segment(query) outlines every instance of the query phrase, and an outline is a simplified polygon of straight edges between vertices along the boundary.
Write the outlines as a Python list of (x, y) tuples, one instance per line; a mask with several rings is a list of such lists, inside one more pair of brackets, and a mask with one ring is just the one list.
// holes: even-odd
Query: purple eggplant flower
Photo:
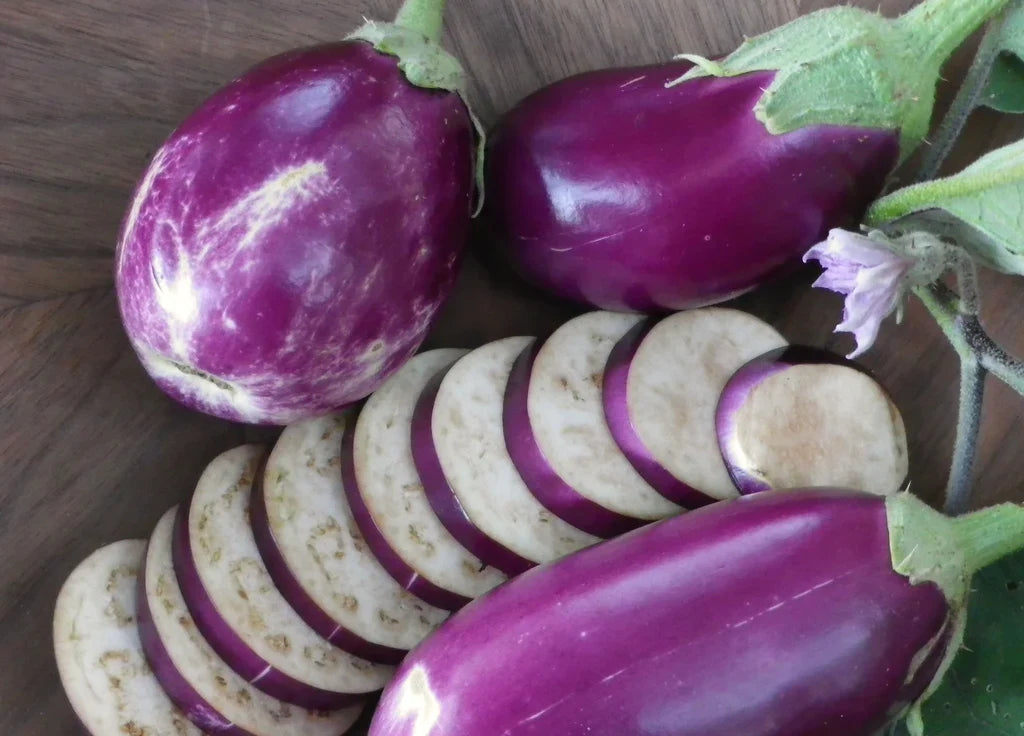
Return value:
[(864, 235), (834, 228), (826, 240), (810, 249), (804, 256), (804, 261), (817, 260), (825, 270), (812, 286), (827, 289), (845, 295), (843, 320), (836, 328), (836, 332), (851, 332), (858, 346), (847, 357), (852, 359), (866, 352), (876, 340), (882, 321), (895, 312), (899, 322), (902, 318), (904, 296), (910, 288), (935, 281), (945, 269), (946, 260), (943, 253), (948, 247), (933, 238), (924, 238), (913, 235), (892, 239), (877, 231)]

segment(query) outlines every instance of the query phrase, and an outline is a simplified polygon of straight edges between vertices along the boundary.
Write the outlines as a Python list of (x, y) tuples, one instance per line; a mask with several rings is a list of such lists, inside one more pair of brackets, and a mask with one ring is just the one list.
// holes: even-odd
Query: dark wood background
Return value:
[[(162, 139), (208, 94), (258, 60), (288, 48), (340, 38), (365, 17), (390, 18), (398, 0), (3, 0), (0, 4), (0, 555), (0, 733), (10, 736), (49, 736), (73, 732), (73, 717), (59, 686), (50, 643), (51, 610), (60, 584), (75, 564), (96, 547), (121, 538), (146, 536), (164, 508), (185, 498), (205, 463), (220, 451), (251, 437), (265, 434), (189, 413), (163, 397), (140, 369), (118, 323), (111, 263), (117, 228), (135, 180)], [(451, 0), (449, 45), (472, 71), (472, 98), (486, 123), (538, 86), (583, 69), (660, 61), (679, 51), (723, 55), (741, 39), (832, 2), (814, 0)], [(922, 309), (911, 303), (903, 326), (888, 325), (867, 362), (893, 391), (911, 432), (914, 488), (933, 498), (944, 482), (955, 418), (957, 364), (954, 355)], [(489, 275), (472, 260), (431, 344), (472, 346), (510, 334), (545, 334), (575, 310), (535, 295), (508, 276)], [(1019, 437), (1024, 401), (995, 383), (989, 391), (977, 477), (979, 503), (1024, 497)], [(742, 301), (777, 325), (791, 338), (849, 349), (847, 338), (829, 337), (841, 305), (834, 297), (809, 291), (807, 273)], [(985, 274), (985, 319), (991, 331), (1009, 347), (1024, 354), (1021, 281)], [(1016, 120), (980, 112), (952, 161), (954, 168), (1024, 131)], [(881, 11), (892, 15), (912, 5), (911, 0), (885, 0)], [(946, 74), (956, 80), (970, 56), (961, 52)]]

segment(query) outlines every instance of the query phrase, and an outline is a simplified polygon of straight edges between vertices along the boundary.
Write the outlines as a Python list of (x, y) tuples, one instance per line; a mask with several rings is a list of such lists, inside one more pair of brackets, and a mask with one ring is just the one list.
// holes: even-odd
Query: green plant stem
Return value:
[(911, 38), (921, 40), (920, 59), (922, 64), (942, 64), (958, 46), (985, 21), (1000, 11), (1008, 4), (1009, 0), (924, 0), (898, 19), (898, 23), (907, 27)]
[(954, 535), (965, 554), (968, 571), (975, 572), (1024, 547), (1024, 504), (1005, 503), (988, 507), (960, 517), (953, 522)]
[(964, 296), (959, 296), (942, 282), (915, 289), (915, 293), (929, 311), (960, 357), (961, 375), (958, 419), (955, 444), (943, 510), (953, 517), (967, 511), (971, 504), (972, 480), (987, 376), (991, 373), (1024, 397), (1024, 362), (1009, 355), (985, 331), (978, 316), (978, 296), (975, 265), (965, 255), (957, 265), (958, 277)]
[(971, 503), (973, 473), (975, 463), (977, 442), (979, 436), (987, 372), (975, 355), (961, 360), (960, 394), (956, 437), (944, 504), (944, 512), (951, 516), (957, 516), (968, 511)]
[(1024, 397), (1024, 361), (1010, 355), (989, 336), (976, 315), (962, 314), (960, 310), (960, 298), (946, 284), (936, 283), (929, 287), (917, 287), (914, 292), (931, 314), (962, 360), (967, 355), (974, 354), (983, 368), (1019, 394)]
[(987, 342), (980, 350), (980, 363), (985, 369), (1019, 394), (1024, 396), (1024, 363), (1008, 354), (984, 333), (984, 337)]
[(402, 27), (419, 32), (428, 39), (435, 42), (440, 42), (443, 29), (443, 19), (446, 0), (405, 0), (398, 12), (395, 19), (395, 24)]
[(935, 178), (960, 136), (973, 110), (977, 107), (991, 74), (993, 66), (1000, 52), (1001, 38), (1008, 11), (1007, 6), (993, 18), (989, 25), (955, 98), (937, 130), (917, 175), (917, 181), (925, 181)]

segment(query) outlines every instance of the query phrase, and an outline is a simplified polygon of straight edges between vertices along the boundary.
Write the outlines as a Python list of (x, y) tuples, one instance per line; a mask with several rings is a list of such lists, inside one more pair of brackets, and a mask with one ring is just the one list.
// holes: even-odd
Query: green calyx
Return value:
[(456, 93), (461, 97), (471, 118), (477, 137), (477, 148), (475, 158), (475, 178), (477, 194), (474, 216), (478, 215), (483, 205), (483, 192), (484, 154), (486, 147), (486, 135), (482, 124), (468, 103), (466, 93), (466, 75), (460, 62), (440, 45), (445, 0), (406, 0), (393, 23), (369, 21), (347, 36), (345, 40), (357, 40), (369, 43), (379, 52), (397, 58), (399, 68), (410, 83), (422, 88)]
[(1007, 4), (1008, 0), (926, 0), (904, 16), (893, 19), (853, 7), (832, 7), (798, 18), (792, 22), (748, 40), (723, 60), (713, 61), (687, 54), (679, 56), (694, 62), (696, 66), (672, 85), (705, 76), (731, 77), (758, 71), (775, 71), (775, 77), (754, 109), (757, 117), (773, 135), (817, 124), (841, 125), (900, 131), (902, 157), (909, 155), (928, 134), (937, 82), (943, 62), (977, 27)]
[(965, 552), (961, 547), (954, 532), (956, 521), (935, 510), (907, 491), (886, 498), (886, 509), (889, 529), (890, 547), (894, 571), (908, 578), (912, 584), (934, 583), (942, 590), (951, 606), (956, 607), (966, 601), (972, 570), (968, 569)]
[(913, 736), (923, 736), (923, 723), (920, 706), (937, 689), (962, 644), (966, 621), (966, 604), (972, 576), (975, 572), (1024, 547), (1024, 505), (1008, 503), (991, 507), (955, 518), (946, 517), (909, 493), (900, 493), (886, 499), (891, 558), (894, 571), (908, 578), (913, 585), (932, 583), (942, 590), (950, 606), (951, 616), (948, 625), (952, 627), (949, 646), (935, 678), (924, 694), (910, 709), (907, 715), (908, 729)]
[(459, 61), (438, 43), (417, 30), (393, 23), (367, 21), (364, 25), (349, 35), (346, 40), (361, 40), (370, 43), (379, 52), (399, 58), (399, 67), (413, 86), (461, 93), (465, 86), (465, 73)]

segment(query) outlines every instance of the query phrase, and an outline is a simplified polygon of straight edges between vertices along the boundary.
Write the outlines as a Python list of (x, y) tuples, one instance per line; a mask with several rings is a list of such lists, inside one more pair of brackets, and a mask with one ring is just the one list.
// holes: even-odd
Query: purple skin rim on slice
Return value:
[(603, 539), (615, 537), (644, 525), (649, 522), (612, 511), (585, 497), (562, 479), (547, 460), (537, 442), (530, 423), (528, 401), (531, 374), (535, 360), (542, 346), (541, 341), (537, 340), (527, 347), (514, 362), (504, 396), (503, 411), (503, 429), (506, 445), (518, 472), (535, 498), (553, 514), (577, 529)]
[(841, 365), (855, 370), (874, 379), (871, 373), (862, 365), (824, 349), (802, 345), (791, 345), (775, 349), (749, 361), (732, 375), (723, 390), (716, 409), (716, 432), (721, 453), (729, 474), (742, 496), (773, 490), (773, 486), (758, 476), (749, 472), (738, 459), (740, 454), (735, 446), (737, 428), (736, 419), (753, 390), (768, 378), (793, 366), (805, 364), (820, 364)]
[(678, 479), (659, 463), (648, 449), (634, 427), (629, 413), (628, 398), (628, 380), (631, 361), (643, 340), (658, 322), (659, 318), (651, 318), (639, 323), (623, 336), (611, 351), (606, 367), (602, 389), (604, 409), (610, 431), (616, 443), (643, 479), (664, 497), (684, 508), (694, 510), (721, 500), (709, 496)]
[(411, 444), (414, 463), (421, 478), (428, 501), (442, 523), (457, 541), (483, 562), (513, 577), (535, 567), (537, 563), (530, 561), (487, 536), (472, 522), (444, 474), (432, 437), (432, 417), (436, 396), (447, 371), (442, 371), (429, 382), (417, 401), (411, 425)]
[(432, 606), (454, 612), (468, 604), (472, 599), (441, 587), (422, 576), (405, 562), (390, 545), (364, 502), (357, 480), (355, 469), (354, 446), (355, 422), (351, 422), (346, 426), (341, 443), (341, 471), (345, 492), (357, 526), (373, 555), (393, 579), (406, 590)]
[(154, 675), (169, 698), (196, 727), (208, 734), (226, 734), (230, 736), (256, 736), (250, 732), (239, 727), (226, 718), (198, 693), (173, 663), (153, 620), (146, 592), (146, 575), (147, 561), (143, 566), (138, 578), (137, 622), (140, 639), (145, 656)]
[(353, 655), (378, 664), (395, 665), (402, 661), (407, 651), (402, 649), (369, 642), (339, 624), (312, 599), (292, 573), (277, 544), (270, 526), (265, 503), (262, 473), (258, 473), (253, 490), (250, 506), (250, 517), (253, 531), (260, 554), (274, 584), (303, 620), (315, 631), (335, 646)]
[(173, 535), (172, 554), (174, 569), (188, 609), (200, 633), (227, 665), (253, 686), (279, 700), (311, 710), (334, 710), (361, 703), (364, 699), (360, 694), (329, 691), (300, 681), (275, 668), (251, 649), (232, 627), (219, 614), (202, 581), (192, 553), (188, 518), (191, 506), (181, 505), (176, 516)]

